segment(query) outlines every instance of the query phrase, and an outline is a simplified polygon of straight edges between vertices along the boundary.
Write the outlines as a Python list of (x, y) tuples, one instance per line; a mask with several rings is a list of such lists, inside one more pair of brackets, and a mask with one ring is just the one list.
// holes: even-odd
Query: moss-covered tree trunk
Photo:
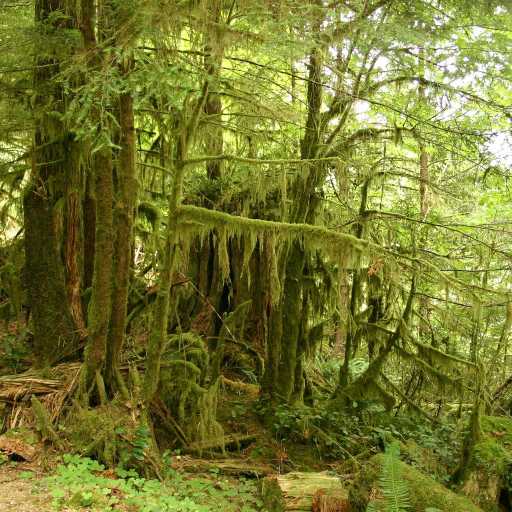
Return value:
[(172, 189), (169, 198), (166, 239), (163, 249), (163, 260), (159, 273), (159, 284), (156, 302), (154, 308), (146, 359), (146, 370), (144, 382), (143, 397), (147, 408), (159, 387), (161, 358), (167, 333), (169, 314), (171, 310), (171, 290), (172, 280), (176, 267), (179, 237), (178, 226), (178, 211), (183, 199), (183, 192), (185, 172), (185, 162), (188, 152), (189, 145), (195, 134), (209, 91), (209, 84), (208, 79), (203, 85), (201, 93), (189, 118), (181, 121), (176, 143), (175, 164)]
[[(109, 342), (107, 346), (106, 379), (107, 387), (113, 392), (116, 388), (127, 394), (124, 382), (119, 372), (119, 366), (125, 335), (130, 276), (133, 262), (134, 222), (138, 186), (136, 160), (136, 139), (134, 115), (134, 101), (130, 90), (119, 95), (119, 156), (117, 168), (117, 187), (114, 212), (115, 230), (113, 288), (112, 307)], [(133, 25), (134, 16), (133, 5), (113, 5), (113, 14), (117, 37), (115, 43), (125, 55), (118, 65), (121, 76), (126, 79), (132, 70), (134, 63), (131, 47), (135, 37)]]
[(25, 277), (34, 333), (34, 349), (37, 365), (42, 366), (51, 365), (66, 355), (72, 354), (77, 346), (78, 338), (67, 299), (63, 265), (57, 249), (58, 239), (55, 231), (54, 212), (54, 202), (45, 193), (44, 183), (42, 179), (39, 186), (34, 182), (25, 194), (24, 199), (25, 249), (26, 264)]
[(291, 399), (295, 386), (296, 369), (298, 358), (298, 348), (301, 319), (302, 289), (302, 278), (305, 261), (305, 256), (299, 242), (293, 242), (286, 266), (286, 277), (284, 283), (284, 288), (282, 306), (282, 332), (280, 356), (278, 369), (277, 390), (278, 396), (286, 401)]
[[(343, 364), (340, 368), (339, 385), (342, 388), (348, 385), (349, 375), (349, 368), (350, 362), (356, 354), (357, 348), (357, 338), (356, 340), (357, 326), (355, 320), (360, 305), (361, 297), (361, 290), (363, 282), (363, 277), (359, 268), (361, 256), (358, 254), (355, 259), (354, 269), (352, 275), (352, 282), (350, 290), (350, 298), (347, 331)], [(356, 237), (361, 238), (364, 236), (365, 228), (365, 224), (364, 220), (366, 213), (368, 193), (370, 182), (369, 177), (363, 185), (359, 210), (359, 219), (354, 228), (354, 233)]]
[[(113, 257), (113, 168), (112, 152), (110, 147), (102, 147), (94, 153), (92, 163), (92, 170), (94, 177), (95, 213), (95, 243), (93, 277), (90, 302), (88, 313), (88, 338), (85, 351), (81, 388), (82, 397), (87, 401), (91, 398), (90, 391), (97, 384), (101, 400), (104, 396), (102, 373), (105, 365), (112, 299)], [(95, 0), (81, 0), (81, 27), (85, 47), (89, 52), (89, 64), (91, 68), (95, 69), (102, 65), (102, 54), (96, 43), (95, 28)], [(99, 118), (99, 113), (96, 109), (93, 114)]]
[[(300, 321), (302, 298), (303, 273), (306, 261), (306, 255), (299, 241), (294, 241), (283, 253), (282, 259), (284, 282), (281, 304), (278, 310), (282, 317), (279, 321), (274, 318), (271, 323), (280, 330), (280, 339), (269, 339), (270, 344), (278, 344), (279, 348), (269, 347), (269, 353), (274, 359), (278, 354), (279, 362), (276, 370), (274, 361), (272, 371), (278, 373), (265, 379), (265, 384), (273, 386), (265, 390), (271, 397), (286, 401), (291, 400), (295, 387), (295, 379), (299, 350)], [(321, 137), (320, 120), (322, 97), (321, 71), (322, 67), (321, 50), (314, 48), (309, 59), (309, 78), (307, 91), (308, 107), (308, 114), (304, 136), (301, 142), (301, 158), (307, 162), (317, 156)], [(299, 177), (295, 183), (293, 200), (294, 208), (290, 215), (291, 221), (300, 223), (313, 220), (316, 209), (315, 191), (324, 174), (322, 166), (309, 162), (305, 165), (307, 170), (305, 177)]]
[(120, 96), (120, 150), (117, 176), (118, 188), (115, 206), (115, 233), (114, 258), (115, 264), (113, 286), (112, 310), (109, 341), (107, 349), (106, 384), (112, 391), (116, 386), (124, 389), (119, 372), (119, 363), (123, 345), (125, 333), (129, 284), (132, 260), (133, 229), (137, 191), (137, 184), (135, 154), (135, 135), (133, 105), (133, 99), (130, 94), (126, 93)]
[(56, 206), (60, 197), (58, 193), (68, 171), (67, 166), (74, 162), (67, 151), (72, 137), (64, 125), (52, 112), (65, 112), (64, 92), (55, 79), (61, 70), (61, 63), (58, 55), (54, 52), (55, 38), (64, 37), (65, 30), (72, 27), (73, 18), (69, 17), (65, 20), (51, 16), (58, 12), (66, 12), (66, 2), (62, 0), (38, 0), (35, 7), (35, 17), (43, 42), (45, 38), (50, 49), (43, 49), (35, 64), (34, 79), (36, 118), (31, 181), (24, 195), (24, 221), (25, 231), (26, 283), (33, 321), (35, 352), (39, 365), (47, 365), (74, 351), (77, 346), (78, 339), (66, 292), (64, 265), (59, 254), (60, 242)]
[(110, 148), (104, 148), (97, 152), (94, 159), (95, 186), (96, 198), (96, 221), (94, 267), (91, 300), (89, 307), (88, 324), (89, 337), (86, 348), (84, 362), (84, 371), (82, 383), (82, 392), (87, 396), (91, 387), (102, 374), (106, 358), (108, 333), (111, 314), (113, 265), (113, 175), (112, 154)]
[(166, 337), (171, 299), (171, 291), (172, 279), (175, 269), (177, 254), (178, 234), (177, 230), (178, 218), (178, 208), (182, 201), (185, 166), (179, 161), (175, 168), (175, 178), (172, 191), (169, 200), (169, 210), (167, 222), (166, 242), (164, 248), (164, 258), (159, 275), (159, 287), (155, 305), (146, 359), (146, 370), (144, 384), (144, 397), (147, 404), (152, 400), (158, 388), (160, 373), (161, 356)]

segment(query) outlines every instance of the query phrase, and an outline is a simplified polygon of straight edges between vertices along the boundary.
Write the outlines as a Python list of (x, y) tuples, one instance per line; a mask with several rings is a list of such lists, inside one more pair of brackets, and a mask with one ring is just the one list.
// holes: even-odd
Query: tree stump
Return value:
[(350, 511), (348, 493), (341, 484), (340, 479), (325, 472), (317, 473), (308, 473), (294, 472), (283, 475), (275, 475), (264, 479), (262, 486), (262, 495), (265, 505), (270, 512), (346, 512)]

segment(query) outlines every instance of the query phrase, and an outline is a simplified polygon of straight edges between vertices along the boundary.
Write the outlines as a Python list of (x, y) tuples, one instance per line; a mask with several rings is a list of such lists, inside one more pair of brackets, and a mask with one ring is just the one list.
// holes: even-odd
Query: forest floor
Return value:
[[(47, 493), (42, 486), (36, 485), (36, 481), (41, 481), (38, 477), (33, 477), (34, 473), (29, 473), (28, 468), (16, 467), (10, 467), (3, 464), (0, 468), (0, 510), (3, 512), (49, 512), (52, 510), (51, 505), (51, 498)], [(30, 479), (26, 477), (30, 475)]]

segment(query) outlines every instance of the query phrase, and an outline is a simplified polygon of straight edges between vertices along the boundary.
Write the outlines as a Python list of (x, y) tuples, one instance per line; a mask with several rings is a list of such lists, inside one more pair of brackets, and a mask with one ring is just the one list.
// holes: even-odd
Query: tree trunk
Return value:
[(282, 308), (282, 332), (281, 349), (278, 373), (279, 375), (277, 382), (278, 388), (278, 395), (286, 401), (290, 401), (295, 385), (295, 378), (298, 355), (298, 348), (301, 318), (300, 320), (302, 297), (302, 276), (305, 263), (305, 256), (299, 242), (293, 242), (288, 259), (286, 269), (286, 277), (284, 283), (284, 294)]
[(171, 299), (171, 291), (172, 279), (175, 269), (178, 238), (177, 229), (177, 209), (181, 203), (183, 191), (183, 182), (185, 167), (179, 162), (175, 169), (175, 180), (169, 202), (169, 210), (167, 224), (166, 242), (164, 248), (164, 260), (159, 275), (159, 289), (154, 310), (150, 336), (148, 344), (146, 370), (144, 385), (144, 398), (148, 405), (159, 387), (161, 356), (167, 331)]
[(97, 152), (94, 159), (95, 175), (96, 209), (96, 222), (94, 268), (93, 280), (88, 320), (89, 336), (85, 354), (82, 393), (88, 394), (92, 384), (103, 369), (106, 357), (107, 341), (111, 313), (112, 293), (113, 256), (113, 212), (112, 208), (113, 196), (113, 177), (112, 154), (110, 148), (104, 148)]
[[(284, 276), (284, 291), (281, 302), (280, 311), (282, 318), (280, 322), (282, 327), (280, 340), (271, 339), (268, 343), (279, 343), (280, 347), (277, 379), (267, 379), (266, 384), (273, 383), (273, 388), (266, 391), (276, 398), (286, 401), (290, 401), (295, 385), (295, 379), (297, 360), (299, 353), (298, 347), (300, 330), (300, 318), (302, 299), (302, 284), (306, 255), (299, 242), (295, 241), (283, 252), (282, 263), (285, 271), (280, 273)], [(301, 159), (306, 160), (316, 158), (321, 137), (320, 130), (320, 112), (322, 101), (321, 68), (321, 52), (317, 49), (312, 49), (309, 61), (309, 76), (307, 96), (308, 100), (308, 115), (304, 137), (301, 142)], [(309, 221), (314, 218), (317, 204), (314, 198), (316, 188), (322, 179), (324, 169), (318, 165), (308, 163), (308, 172), (305, 178), (299, 177), (294, 185), (294, 210), (291, 215), (291, 221), (299, 223)], [(275, 357), (277, 350), (269, 349)]]
[(112, 311), (110, 331), (110, 338), (107, 349), (106, 383), (111, 391), (118, 385), (123, 389), (122, 379), (119, 374), (119, 363), (123, 345), (125, 333), (129, 284), (132, 261), (133, 228), (137, 188), (135, 153), (135, 137), (133, 99), (130, 94), (126, 93), (120, 96), (120, 147), (118, 174), (118, 191), (115, 208), (115, 218), (116, 236), (114, 250), (114, 259), (115, 263), (112, 304)]
[(51, 365), (66, 355), (71, 355), (78, 346), (78, 338), (68, 304), (64, 276), (64, 269), (57, 250), (58, 243), (54, 225), (53, 200), (45, 194), (45, 182), (40, 179), (40, 185), (32, 184), (24, 197), (25, 250), (26, 264), (25, 276), (34, 332), (34, 349), (37, 365), (42, 366)]
[(94, 178), (92, 169), (86, 169), (86, 181), (85, 192), (83, 202), (83, 286), (85, 290), (92, 288), (94, 266), (95, 231), (96, 229), (96, 203), (94, 191)]
[(77, 330), (81, 338), (85, 338), (86, 330), (81, 297), (81, 278), (80, 265), (81, 243), (81, 221), (82, 217), (80, 184), (81, 186), (81, 172), (78, 155), (79, 148), (75, 142), (70, 150), (74, 153), (71, 161), (71, 165), (66, 178), (66, 195), (64, 256), (66, 275), (66, 284), (67, 296), (70, 306), (71, 313)]
[[(34, 75), (35, 104), (37, 110), (31, 182), (24, 196), (26, 274), (26, 282), (33, 323), (35, 339), (35, 351), (38, 364), (45, 365), (53, 363), (64, 355), (73, 353), (78, 344), (78, 338), (67, 298), (64, 268), (59, 252), (59, 240), (55, 207), (59, 198), (56, 192), (59, 188), (58, 184), (64, 181), (70, 160), (67, 149), (71, 136), (66, 130), (62, 122), (48, 112), (64, 112), (65, 106), (62, 88), (57, 83), (55, 78), (61, 70), (59, 60), (54, 56), (46, 55), (37, 58)], [(52, 14), (58, 11), (65, 11), (66, 3), (62, 0), (38, 0), (35, 7), (36, 23), (47, 23)], [(70, 22), (63, 23), (60, 19), (51, 27), (57, 30), (70, 28)]]

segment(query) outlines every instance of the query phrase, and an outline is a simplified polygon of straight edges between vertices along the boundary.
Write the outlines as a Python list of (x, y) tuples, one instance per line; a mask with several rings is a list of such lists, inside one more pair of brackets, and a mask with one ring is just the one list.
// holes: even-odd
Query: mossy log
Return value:
[[(408, 486), (411, 506), (411, 512), (423, 512), (428, 508), (436, 509), (442, 512), (481, 512), (481, 509), (466, 497), (455, 493), (414, 467), (399, 461), (401, 478), (403, 478)], [(350, 499), (354, 512), (364, 512), (370, 500), (377, 511), (384, 510), (384, 502), (379, 482), (384, 458), (383, 454), (378, 454), (370, 459), (366, 465), (362, 468), (358, 478), (350, 489)]]
[(264, 503), (269, 512), (346, 512), (350, 511), (349, 493), (342, 485), (339, 477), (331, 475), (325, 472), (317, 473), (306, 473), (295, 472), (284, 475), (277, 475), (265, 478), (262, 484), (262, 495)]
[(273, 467), (269, 465), (241, 459), (225, 459), (209, 460), (187, 457), (181, 457), (175, 459), (172, 464), (173, 469), (179, 470), (189, 473), (196, 473), (217, 472), (221, 474), (233, 476), (243, 476), (251, 478), (257, 478), (266, 476), (271, 474), (275, 471)]
[(215, 438), (209, 439), (203, 442), (198, 442), (192, 443), (185, 447), (185, 451), (192, 453), (218, 452), (229, 451), (237, 451), (249, 445), (257, 439), (257, 435), (253, 434), (233, 434)]
[(509, 488), (510, 476), (512, 468), (512, 417), (503, 417), (485, 416), (481, 418), (482, 437), (475, 445), (466, 475), (466, 479), (461, 489), (466, 495), (486, 509), (494, 510), (501, 506), (501, 510), (512, 510), (512, 492)]

